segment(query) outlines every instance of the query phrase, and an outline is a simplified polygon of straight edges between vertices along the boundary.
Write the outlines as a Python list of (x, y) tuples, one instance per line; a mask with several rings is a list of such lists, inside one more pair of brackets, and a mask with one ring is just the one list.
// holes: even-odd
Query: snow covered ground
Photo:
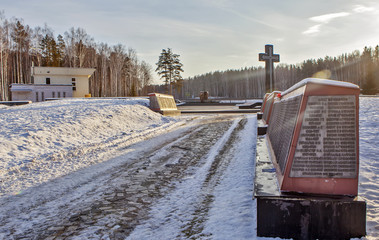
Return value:
[[(105, 149), (110, 148), (120, 142), (134, 143), (143, 140), (151, 134), (155, 135), (164, 133), (176, 123), (176, 119), (164, 117), (150, 111), (147, 107), (150, 100), (142, 98), (134, 99), (68, 99), (56, 101), (34, 103), (29, 105), (10, 107), (1, 107), (0, 112), (0, 196), (16, 194), (26, 189), (59, 177), (106, 159), (106, 157), (92, 157), (95, 153), (100, 155), (109, 154)], [(101, 148), (100, 152), (96, 151)]]
[(359, 129), (360, 139), (360, 167), (359, 190), (359, 196), (363, 198), (367, 203), (367, 215), (366, 230), (368, 235), (367, 239), (379, 239), (379, 160), (379, 97), (360, 97), (360, 119), (359, 123), (360, 125)]
[[(251, 201), (254, 164), (255, 129), (256, 125), (254, 115), (240, 116), (226, 120), (214, 114), (206, 117), (194, 116), (184, 116), (176, 118), (165, 117), (152, 112), (147, 108), (148, 100), (141, 98), (131, 99), (71, 99), (13, 107), (0, 106), (0, 239), (8, 239), (12, 236), (44, 236), (52, 232), (73, 231), (78, 235), (69, 235), (68, 239), (98, 238), (108, 239), (123, 226), (115, 223), (117, 219), (129, 219), (136, 210), (129, 206), (131, 212), (112, 213), (96, 220), (91, 227), (74, 226), (75, 221), (84, 221), (93, 211), (95, 205), (104, 211), (110, 211), (110, 207), (98, 204), (110, 204), (108, 196), (113, 188), (118, 189), (112, 197), (116, 198), (131, 191), (131, 200), (134, 194), (138, 201), (125, 204), (147, 204), (144, 217), (131, 232), (128, 239), (143, 239), (159, 236), (164, 239), (170, 236), (186, 239), (190, 231), (192, 237), (218, 239), (257, 239), (254, 225), (256, 220), (255, 202)], [(379, 142), (379, 98), (360, 97), (360, 175), (359, 194), (367, 203), (367, 239), (379, 239), (379, 162), (377, 157)], [(218, 133), (205, 158), (189, 167), (181, 177), (172, 171), (167, 179), (158, 174), (171, 166), (181, 166), (179, 160), (195, 150), (196, 141), (203, 136), (204, 124), (213, 123), (222, 125), (223, 132)], [(140, 179), (150, 178), (154, 175), (158, 179), (155, 186), (136, 193), (132, 182)], [(165, 195), (159, 199), (151, 195), (160, 184)], [(192, 138), (193, 146), (185, 146), (180, 143)], [(209, 175), (216, 162), (219, 171)], [(39, 232), (38, 228), (49, 226), (49, 231)], [(234, 143), (229, 150), (225, 148), (232, 139)], [(224, 162), (217, 163), (220, 153)], [(199, 208), (201, 204), (207, 205), (206, 210)], [(123, 182), (128, 184), (123, 191)], [(205, 143), (196, 143), (202, 147)]]

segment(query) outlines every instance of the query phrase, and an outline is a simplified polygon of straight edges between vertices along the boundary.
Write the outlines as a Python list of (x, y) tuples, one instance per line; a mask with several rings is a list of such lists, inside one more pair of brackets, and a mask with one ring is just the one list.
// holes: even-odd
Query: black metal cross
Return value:
[(274, 89), (274, 67), (273, 63), (275, 62), (279, 62), (280, 61), (279, 56), (279, 54), (273, 54), (273, 45), (265, 45), (265, 53), (260, 53), (259, 56), (259, 61), (265, 61), (266, 82), (266, 92), (272, 92)]

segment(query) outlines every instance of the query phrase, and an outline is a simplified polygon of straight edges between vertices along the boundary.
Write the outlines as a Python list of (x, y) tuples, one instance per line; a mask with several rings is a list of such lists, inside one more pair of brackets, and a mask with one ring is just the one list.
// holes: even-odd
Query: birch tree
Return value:
[(0, 73), (0, 101), (4, 101), (8, 99), (8, 59), (10, 47), (9, 46), (9, 24), (7, 20), (5, 19), (4, 14), (3, 12), (0, 12)]

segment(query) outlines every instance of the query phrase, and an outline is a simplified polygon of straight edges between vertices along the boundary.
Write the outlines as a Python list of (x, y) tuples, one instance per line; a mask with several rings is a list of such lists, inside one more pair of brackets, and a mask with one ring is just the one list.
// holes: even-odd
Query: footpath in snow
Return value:
[[(256, 121), (251, 116), (246, 120), (236, 119), (229, 128), (213, 146), (203, 160), (202, 164), (193, 175), (176, 184), (175, 190), (166, 195), (152, 206), (148, 219), (138, 226), (127, 239), (203, 239), (252, 239), (256, 237), (254, 227), (251, 223), (255, 222), (254, 203), (252, 199), (254, 175), (255, 137)], [(236, 132), (238, 126), (243, 129)]]

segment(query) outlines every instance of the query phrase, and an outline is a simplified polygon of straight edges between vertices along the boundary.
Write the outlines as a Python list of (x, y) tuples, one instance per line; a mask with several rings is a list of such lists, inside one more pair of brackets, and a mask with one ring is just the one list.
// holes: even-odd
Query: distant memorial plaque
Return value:
[(148, 94), (149, 98), (149, 101), (150, 109), (156, 112), (158, 112), (164, 115), (173, 115), (171, 116), (180, 115), (181, 111), (177, 109), (177, 107), (174, 99), (172, 95), (169, 95), (157, 93), (150, 93)]
[(277, 91), (273, 91), (275, 92), (270, 93), (267, 97), (265, 101), (265, 106), (263, 112), (263, 119), (266, 124), (268, 124), (270, 119), (273, 107), (273, 105), (275, 98), (281, 92)]
[[(257, 119), (260, 120), (263, 118), (263, 114), (267, 101), (267, 99), (269, 95), (269, 93), (266, 93), (263, 98), (262, 104), (261, 107), (260, 112), (257, 113)], [(264, 130), (261, 132), (261, 136), (262, 135), (266, 134), (266, 130)], [(259, 126), (258, 128), (260, 128)]]
[(269, 93), (266, 93), (263, 98), (263, 103), (262, 104), (261, 111), (263, 114), (267, 101), (267, 99), (269, 95)]
[[(358, 124), (359, 102), (359, 87), (354, 84), (336, 81), (309, 78), (302, 81), (282, 93), (280, 98), (274, 98), (272, 113), (268, 125), (268, 144), (273, 157), (273, 162), (276, 169), (280, 190), (286, 192), (295, 192), (319, 194), (350, 195), (357, 195), (358, 190), (359, 152), (359, 129)], [(269, 97), (267, 101), (269, 107)]]

